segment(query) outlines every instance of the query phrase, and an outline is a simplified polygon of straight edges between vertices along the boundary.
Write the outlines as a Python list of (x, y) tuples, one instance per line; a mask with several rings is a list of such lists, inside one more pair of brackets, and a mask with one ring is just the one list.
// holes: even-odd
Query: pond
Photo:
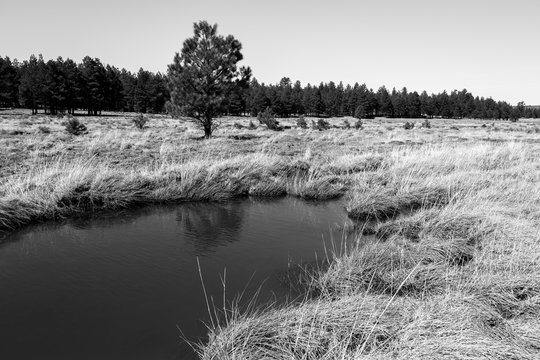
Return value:
[(339, 244), (346, 215), (341, 202), (310, 203), (291, 198), (269, 201), (246, 200), (223, 203), (189, 203), (172, 206), (154, 206), (107, 215), (32, 226), (3, 237), (0, 247), (0, 359), (192, 359), (194, 353), (182, 338), (194, 341), (204, 338), (207, 332), (204, 322), (209, 320), (201, 278), (207, 293), (217, 307), (222, 307), (224, 281), (226, 302), (244, 292), (243, 299), (250, 299), (259, 288), (258, 301), (280, 300), (291, 294), (281, 279), (291, 263), (311, 262), (323, 258), (333, 242)]

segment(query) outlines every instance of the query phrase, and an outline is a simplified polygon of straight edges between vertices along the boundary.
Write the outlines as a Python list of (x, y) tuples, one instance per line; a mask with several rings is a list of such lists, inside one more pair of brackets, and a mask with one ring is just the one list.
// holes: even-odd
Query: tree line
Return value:
[(104, 111), (162, 112), (169, 97), (169, 93), (165, 76), (160, 73), (152, 73), (141, 68), (137, 73), (132, 73), (124, 69), (120, 70), (114, 66), (104, 65), (98, 58), (85, 57), (80, 64), (70, 59), (65, 60), (60, 57), (55, 60), (45, 61), (41, 55), (37, 56), (32, 55), (29, 59), (22, 62), (11, 61), (9, 57), (0, 58), (0, 107), (24, 107), (32, 110), (32, 114), (36, 114), (40, 110), (50, 114), (67, 113), (74, 114), (76, 110), (84, 110), (90, 115), (97, 115)]
[(269, 107), (277, 116), (286, 117), (302, 114), (314, 116), (351, 116), (359, 118), (381, 117), (414, 118), (424, 117), (496, 119), (540, 118), (540, 109), (526, 106), (522, 101), (517, 106), (513, 106), (506, 102), (475, 96), (465, 89), (460, 91), (455, 90), (450, 93), (428, 94), (425, 90), (420, 95), (417, 91), (410, 92), (405, 87), (400, 90), (393, 89), (389, 91), (384, 85), (375, 92), (364, 84), (344, 85), (340, 82), (337, 86), (334, 82), (321, 83), (317, 86), (308, 85), (303, 87), (298, 80), (293, 84), (289, 78), (285, 77), (278, 84), (272, 85), (259, 84), (256, 78), (252, 80), (248, 89), (243, 92), (244, 98), (237, 96), (232, 98), (232, 103), (229, 109), (233, 114), (245, 112), (255, 115)]
[[(466, 90), (429, 94), (425, 91), (420, 93), (406, 89), (389, 91), (384, 85), (375, 91), (364, 84), (345, 85), (332, 82), (303, 86), (299, 81), (293, 82), (285, 76), (278, 84), (260, 83), (255, 79), (248, 81), (250, 73), (245, 75), (239, 85), (230, 88), (220, 110), (221, 114), (255, 116), (268, 108), (279, 117), (305, 115), (322, 117), (347, 116), (366, 118), (378, 116), (404, 118), (415, 118), (424, 117), (497, 119), (540, 118), (540, 108), (528, 107), (521, 101), (516, 107), (506, 102), (475, 96)], [(55, 60), (44, 61), (42, 56), (33, 56), (22, 62), (0, 57), (0, 107), (23, 107), (31, 109), (33, 114), (40, 110), (51, 114), (64, 113), (73, 113), (77, 110), (83, 110), (93, 116), (105, 111), (149, 112), (156, 113), (170, 111), (170, 88), (179, 86), (166, 75), (141, 69), (136, 73), (104, 64), (98, 59), (87, 56), (79, 63), (59, 57)]]

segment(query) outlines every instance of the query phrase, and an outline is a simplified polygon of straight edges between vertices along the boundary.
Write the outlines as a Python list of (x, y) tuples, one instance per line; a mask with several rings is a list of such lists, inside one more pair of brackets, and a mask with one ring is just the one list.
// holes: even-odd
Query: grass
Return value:
[(111, 118), (82, 117), (89, 134), (76, 137), (65, 133), (60, 118), (0, 112), (0, 226), (5, 232), (36, 221), (62, 218), (81, 213), (128, 207), (149, 203), (192, 201), (220, 201), (243, 196), (273, 197), (289, 195), (317, 201), (343, 196), (353, 227), (374, 236), (359, 236), (355, 246), (335, 254), (326, 266), (309, 268), (302, 276), (304, 301), (243, 311), (228, 308), (209, 329), (209, 340), (197, 348), (201, 359), (536, 359), (540, 358), (540, 136), (537, 122), (485, 124), (477, 120), (431, 120), (431, 128), (402, 129), (403, 119), (377, 119), (364, 121), (362, 130), (343, 128), (343, 119), (329, 119), (332, 128), (325, 131), (297, 128), (295, 119), (280, 119), (280, 124), (293, 127), (278, 133), (263, 129), (246, 130), (251, 118), (233, 118), (208, 141), (199, 141), (200, 133), (190, 125), (160, 116), (151, 117), (144, 132), (134, 128), (129, 115)]

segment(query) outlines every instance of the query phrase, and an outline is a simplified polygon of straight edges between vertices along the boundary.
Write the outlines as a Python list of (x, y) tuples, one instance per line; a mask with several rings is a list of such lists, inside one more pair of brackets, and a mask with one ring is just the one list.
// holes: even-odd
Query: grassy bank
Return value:
[(359, 240), (358, 247), (336, 257), (327, 269), (312, 273), (311, 291), (318, 296), (298, 305), (251, 314), (236, 314), (224, 327), (212, 329), (209, 343), (201, 348), (202, 359), (524, 359), (540, 358), (540, 185), (540, 148), (535, 145), (511, 142), (498, 144), (434, 145), (390, 151), (380, 169), (360, 173), (354, 177), (347, 207), (350, 216), (361, 228), (366, 220), (374, 223), (375, 240)]
[(43, 163), (23, 175), (11, 177), (0, 186), (2, 197), (0, 204), (0, 229), (12, 229), (35, 221), (56, 219), (87, 212), (124, 208), (140, 204), (190, 201), (221, 201), (236, 197), (247, 196), (272, 197), (290, 195), (313, 200), (323, 200), (343, 196), (351, 179), (346, 175), (337, 175), (317, 161), (308, 161), (264, 154), (255, 154), (221, 159), (208, 157), (182, 162), (157, 162), (150, 166), (128, 169), (118, 169), (94, 158), (70, 160), (60, 158), (52, 162)]
[(357, 246), (335, 257), (326, 269), (311, 270), (305, 301), (298, 304), (243, 313), (229, 312), (224, 322), (210, 330), (210, 340), (199, 349), (201, 359), (535, 359), (540, 358), (540, 185), (540, 131), (538, 122), (488, 123), (471, 120), (433, 120), (431, 129), (404, 130), (400, 119), (378, 119), (365, 121), (363, 130), (344, 129), (343, 119), (329, 119), (333, 128), (326, 131), (294, 128), (294, 118), (281, 122), (293, 128), (277, 133), (264, 129), (247, 130), (248, 118), (231, 119), (210, 141), (199, 141), (200, 131), (187, 124), (156, 115), (143, 132), (133, 128), (129, 116), (82, 118), (90, 132), (78, 138), (64, 133), (61, 118), (0, 113), (0, 227), (4, 232), (37, 221), (62, 218), (78, 214), (158, 202), (219, 201), (242, 196), (271, 197), (289, 195), (317, 201), (344, 196), (348, 215), (358, 230), (375, 235), (368, 239), (359, 237)]

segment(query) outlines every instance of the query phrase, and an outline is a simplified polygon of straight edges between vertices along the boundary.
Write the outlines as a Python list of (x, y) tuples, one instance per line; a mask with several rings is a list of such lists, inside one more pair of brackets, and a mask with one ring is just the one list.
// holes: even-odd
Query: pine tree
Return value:
[(302, 102), (304, 110), (307, 115), (311, 115), (315, 114), (317, 107), (317, 90), (314, 86), (313, 88), (309, 82), (303, 92), (303, 97)]
[(24, 61), (21, 67), (21, 71), (19, 91), (19, 101), (21, 105), (32, 110), (32, 114), (37, 114), (39, 108), (42, 104), (44, 88), (45, 74), (45, 64), (41, 55), (37, 59), (35, 55), (32, 55), (28, 61)]
[(134, 105), (135, 91), (137, 80), (135, 76), (130, 72), (123, 68), (120, 73), (120, 80), (122, 84), (123, 108), (122, 106), (123, 111), (134, 111)]
[(9, 57), (4, 58), (0, 57), (0, 107), (6, 106), (9, 107), (16, 106), (18, 103), (18, 89), (19, 85), (18, 70), (16, 66), (12, 63)]
[(107, 110), (116, 111), (122, 110), (123, 104), (123, 93), (122, 95), (123, 85), (120, 76), (120, 70), (112, 66), (108, 65), (105, 67), (106, 75), (105, 100), (104, 106)]
[(408, 113), (410, 117), (416, 118), (420, 118), (422, 113), (421, 108), (421, 102), (420, 95), (415, 91), (411, 93), (409, 93), (407, 104), (408, 102)]
[(96, 58), (94, 60), (87, 55), (83, 60), (82, 64), (80, 64), (81, 76), (81, 90), (84, 103), (89, 115), (97, 115), (101, 113), (105, 104), (106, 86), (106, 80), (107, 78), (106, 71), (100, 60)]
[(292, 92), (292, 97), (291, 102), (292, 108), (292, 112), (297, 115), (304, 114), (305, 110), (302, 103), (303, 97), (303, 90), (300, 81), (296, 81), (293, 87)]
[(66, 93), (65, 105), (68, 110), (68, 113), (74, 115), (77, 108), (79, 108), (82, 102), (81, 93), (81, 75), (80, 70), (77, 64), (72, 60), (68, 58), (63, 63), (63, 72), (65, 76), (67, 92)]
[(383, 86), (378, 89), (377, 96), (378, 101), (380, 105), (380, 111), (383, 116), (392, 117), (394, 116), (394, 110), (390, 94), (386, 88), (386, 87)]
[(170, 98), (170, 94), (167, 87), (167, 81), (164, 75), (159, 72), (152, 77), (152, 82), (150, 92), (151, 92), (151, 96), (150, 100), (152, 109), (154, 113), (158, 113), (163, 112), (165, 108), (165, 104), (168, 100)]
[(248, 91), (247, 109), (252, 116), (256, 116), (265, 109), (270, 106), (270, 102), (266, 94), (266, 87), (264, 83), (259, 85), (256, 79), (253, 79), (250, 84)]
[(280, 81), (277, 91), (278, 97), (278, 101), (280, 105), (280, 109), (276, 112), (282, 117), (289, 117), (292, 111), (292, 86), (290, 78), (284, 76)]
[(151, 96), (151, 88), (153, 80), (153, 76), (150, 72), (140, 68), (137, 74), (135, 90), (134, 91), (134, 111), (141, 113), (146, 113), (151, 106), (150, 102)]
[(171, 110), (175, 113), (180, 113), (193, 118), (204, 130), (204, 137), (208, 139), (219, 124), (215, 119), (226, 111), (226, 97), (237, 87), (247, 87), (252, 70), (244, 67), (238, 69), (237, 63), (243, 59), (241, 43), (231, 35), (224, 37), (217, 34), (217, 25), (210, 25), (206, 20), (194, 24), (194, 36), (184, 41), (182, 51), (175, 55), (173, 64), (169, 65), (168, 74), (171, 93)]

